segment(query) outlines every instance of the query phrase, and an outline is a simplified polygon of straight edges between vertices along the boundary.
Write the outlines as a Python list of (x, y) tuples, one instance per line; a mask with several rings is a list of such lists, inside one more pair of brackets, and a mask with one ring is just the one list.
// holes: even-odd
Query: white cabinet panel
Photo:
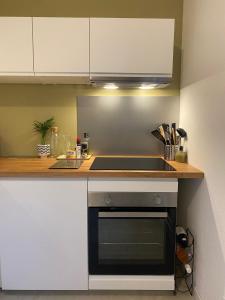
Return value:
[(34, 69), (36, 73), (66, 73), (89, 74), (89, 18), (33, 18), (34, 53)]
[(88, 183), (88, 192), (172, 192), (177, 193), (178, 189), (178, 179), (153, 179), (155, 178), (147, 179), (143, 178), (137, 179), (122, 178), (118, 179), (106, 178), (89, 178)]
[(32, 37), (32, 17), (0, 17), (0, 73), (33, 73), (33, 60)]
[(87, 181), (82, 179), (4, 179), (0, 181), (0, 252), (2, 288), (8, 290), (84, 290), (88, 289), (87, 227)]
[(100, 73), (107, 74), (172, 74), (173, 60), (174, 32), (174, 19), (142, 19), (110, 18), (90, 18), (90, 69), (91, 75)]

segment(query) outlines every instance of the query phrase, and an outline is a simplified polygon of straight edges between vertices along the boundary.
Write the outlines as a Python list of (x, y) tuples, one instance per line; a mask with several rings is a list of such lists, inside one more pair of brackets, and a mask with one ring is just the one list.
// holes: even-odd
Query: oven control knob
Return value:
[(105, 203), (106, 205), (110, 205), (112, 201), (112, 200), (109, 194), (108, 196), (106, 196), (104, 200), (105, 200)]
[(154, 198), (154, 202), (156, 205), (160, 205), (162, 202), (162, 200), (160, 196), (159, 195), (155, 195)]

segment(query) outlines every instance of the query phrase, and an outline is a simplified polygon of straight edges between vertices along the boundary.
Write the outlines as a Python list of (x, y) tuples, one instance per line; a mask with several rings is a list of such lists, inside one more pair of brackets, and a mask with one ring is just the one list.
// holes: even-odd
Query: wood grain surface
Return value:
[[(53, 158), (42, 159), (38, 158), (0, 158), (0, 176), (3, 177), (108, 177), (117, 178), (121, 177), (154, 178), (204, 178), (204, 173), (200, 170), (188, 164), (184, 163), (180, 163), (173, 161), (168, 162), (171, 166), (175, 168), (175, 171), (142, 171), (136, 170), (132, 171), (116, 170), (99, 170), (101, 171), (90, 170), (90, 167), (95, 157), (93, 156), (90, 160), (84, 161), (82, 165), (79, 169), (49, 169), (49, 167), (57, 161)], [(159, 156), (123, 156), (118, 157), (161, 157)]]

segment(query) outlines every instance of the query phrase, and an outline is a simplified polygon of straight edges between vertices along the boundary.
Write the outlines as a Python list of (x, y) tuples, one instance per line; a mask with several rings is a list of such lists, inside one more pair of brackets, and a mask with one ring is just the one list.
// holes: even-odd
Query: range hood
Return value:
[(172, 77), (164, 74), (123, 74), (121, 75), (103, 74), (100, 75), (98, 74), (90, 76), (90, 80), (92, 85), (98, 87), (104, 87), (108, 88), (112, 87), (131, 88), (150, 89), (155, 88), (162, 88), (166, 87), (171, 83)]

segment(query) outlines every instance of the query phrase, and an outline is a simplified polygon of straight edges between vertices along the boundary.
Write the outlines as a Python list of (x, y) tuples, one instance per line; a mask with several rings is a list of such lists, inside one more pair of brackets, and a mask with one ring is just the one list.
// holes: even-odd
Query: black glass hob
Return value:
[(167, 163), (167, 162), (160, 158), (150, 158), (144, 157), (140, 158), (132, 157), (96, 157), (90, 168), (90, 170), (137, 170), (144, 171), (142, 170), (151, 171), (175, 171), (175, 169)]

